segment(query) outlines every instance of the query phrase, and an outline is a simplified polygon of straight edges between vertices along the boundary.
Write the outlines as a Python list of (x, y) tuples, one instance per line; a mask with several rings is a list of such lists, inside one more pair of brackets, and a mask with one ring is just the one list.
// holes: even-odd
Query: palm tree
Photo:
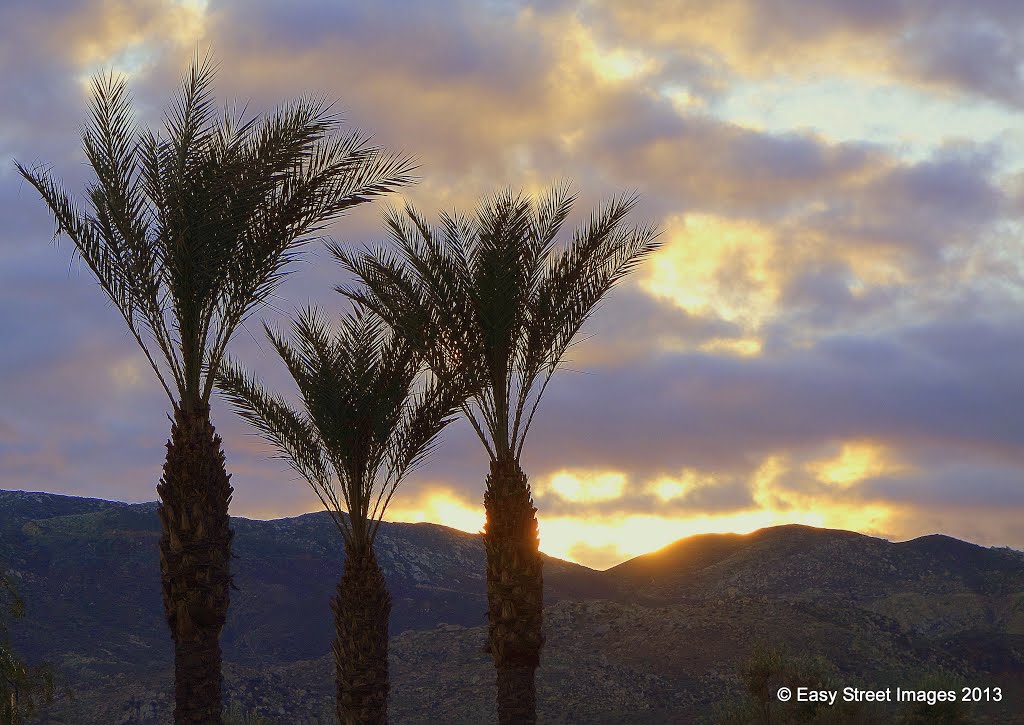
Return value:
[(336, 665), (337, 717), (342, 724), (386, 723), (388, 692), (388, 621), (392, 602), (372, 547), (384, 513), (399, 483), (426, 457), (435, 440), (462, 401), (458, 386), (439, 386), (436, 379), (417, 385), (423, 360), (408, 341), (388, 331), (380, 318), (357, 309), (333, 333), (322, 312), (310, 307), (293, 324), (291, 343), (266, 326), (267, 335), (291, 374), (304, 404), (299, 413), (232, 362), (224, 367), (217, 383), (237, 410), (261, 432), (315, 491), (341, 533), (346, 559), (332, 604), (337, 635), (333, 647)]
[(174, 409), (159, 495), (160, 544), (163, 602), (175, 649), (175, 718), (178, 723), (220, 723), (222, 703), (220, 636), (229, 602), (231, 542), (228, 508), (232, 492), (220, 440), (211, 423), (209, 404), (216, 370), (234, 333), (249, 315), (274, 293), (297, 249), (330, 220), (352, 207), (411, 182), (409, 161), (382, 152), (357, 133), (337, 136), (338, 121), (323, 97), (307, 97), (288, 104), (268, 115), (247, 120), (230, 109), (219, 115), (210, 92), (216, 69), (209, 59), (194, 62), (165, 118), (163, 132), (137, 130), (125, 82), (109, 74), (93, 79), (90, 122), (83, 131), (84, 151), (97, 179), (88, 186), (86, 207), (81, 207), (46, 168), (15, 165), (40, 194), (56, 219), (56, 235), (67, 234), (138, 342)]
[(433, 228), (408, 204), (404, 217), (392, 208), (385, 217), (398, 253), (383, 245), (358, 254), (331, 244), (332, 254), (364, 283), (365, 288), (339, 287), (339, 291), (378, 314), (423, 353), (432, 371), (443, 382), (463, 374), (472, 393), (462, 408), (491, 459), (484, 496), (489, 634), (489, 649), (497, 669), (497, 706), (500, 723), (531, 723), (535, 721), (535, 673), (542, 645), (542, 572), (537, 521), (530, 486), (520, 464), (523, 445), (541, 397), (579, 329), (610, 289), (658, 246), (653, 226), (624, 227), (624, 220), (637, 201), (635, 196), (615, 198), (591, 217), (568, 244), (560, 245), (555, 240), (576, 198), (564, 187), (556, 187), (536, 201), (507, 190), (482, 201), (474, 218), (443, 214), (439, 228)]

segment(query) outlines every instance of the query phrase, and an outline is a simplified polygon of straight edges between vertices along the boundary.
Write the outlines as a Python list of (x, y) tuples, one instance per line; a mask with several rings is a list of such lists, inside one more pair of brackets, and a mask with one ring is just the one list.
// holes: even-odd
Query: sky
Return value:
[[(48, 164), (77, 192), (90, 179), (80, 142), (90, 76), (110, 69), (127, 77), (142, 125), (157, 125), (192, 57), (209, 49), (219, 63), (216, 94), (258, 113), (307, 92), (328, 93), (350, 126), (372, 134), (376, 143), (417, 157), (421, 181), (402, 194), (433, 220), (441, 210), (471, 210), (481, 196), (507, 186), (532, 192), (569, 178), (579, 195), (573, 225), (616, 192), (634, 190), (642, 197), (632, 219), (658, 223), (665, 246), (602, 304), (549, 387), (521, 457), (538, 506), (543, 551), (600, 569), (698, 532), (740, 532), (788, 522), (849, 529), (900, 541), (937, 531), (987, 545), (1024, 546), (1024, 132), (1024, 5), (1016, 0), (759, 0), (602, 2), (481, 0), (339, 2), (335, 0), (7, 1), (0, 5), (0, 287), (0, 487), (135, 501), (154, 500), (167, 437), (169, 403), (121, 320), (64, 240), (52, 243), (53, 223), (40, 199), (15, 173), (11, 160)], [(399, 491), (387, 519), (434, 522), (479, 531), (487, 456), (466, 422), (448, 428), (438, 451)], [(219, 399), (212, 409), (234, 485), (233, 515), (271, 519), (317, 510), (315, 494)], [(333, 289), (345, 276), (320, 245), (306, 252), (274, 302), (246, 325), (253, 333), (311, 301), (341, 313), (347, 304)], [(241, 331), (231, 352), (280, 391), (288, 390), (287, 375), (254, 336)], [(346, 216), (327, 230), (342, 245), (385, 239), (378, 204)]]

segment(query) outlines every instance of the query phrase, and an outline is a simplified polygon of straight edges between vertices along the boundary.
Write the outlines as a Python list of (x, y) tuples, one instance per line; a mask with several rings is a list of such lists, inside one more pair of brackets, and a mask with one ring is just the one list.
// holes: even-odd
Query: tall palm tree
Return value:
[(340, 292), (377, 313), (418, 348), (441, 382), (465, 374), (472, 394), (462, 408), (489, 455), (490, 469), (484, 494), (489, 634), (489, 649), (497, 669), (497, 704), (500, 723), (535, 722), (535, 673), (542, 645), (542, 572), (537, 521), (530, 486), (519, 462), (525, 440), (545, 388), (580, 328), (609, 290), (657, 246), (655, 229), (649, 226), (625, 227), (624, 220), (637, 201), (635, 196), (616, 198), (594, 214), (566, 245), (555, 241), (575, 199), (564, 186), (554, 188), (536, 201), (508, 190), (483, 200), (474, 218), (443, 214), (439, 228), (434, 228), (408, 204), (404, 217), (392, 208), (385, 217), (398, 253), (384, 245), (358, 253), (331, 244), (332, 254), (366, 286), (338, 288)]
[(421, 385), (417, 384), (423, 360), (409, 341), (388, 331), (380, 318), (357, 309), (333, 333), (321, 311), (310, 307), (293, 324), (291, 343), (267, 326), (267, 334), (298, 387), (303, 406), (299, 413), (232, 362), (225, 365), (217, 382), (235, 408), (269, 440), (315, 492), (341, 532), (346, 556), (343, 573), (332, 601), (337, 635), (333, 647), (336, 665), (337, 715), (339, 723), (355, 725), (386, 722), (388, 692), (388, 620), (392, 603), (372, 546), (382, 518), (399, 483), (426, 457), (438, 433), (449, 423), (463, 399), (457, 386), (439, 386), (435, 378)]
[(137, 130), (125, 81), (108, 74), (93, 79), (90, 122), (83, 131), (84, 151), (97, 179), (87, 186), (86, 206), (80, 206), (46, 168), (15, 165), (40, 194), (56, 219), (56, 235), (67, 234), (138, 342), (174, 409), (159, 495), (160, 544), (163, 602), (175, 649), (175, 718), (178, 723), (220, 723), (222, 703), (220, 636), (229, 602), (231, 542), (228, 508), (232, 492), (220, 440), (211, 423), (209, 404), (216, 370), (234, 333), (248, 316), (274, 293), (297, 249), (330, 220), (350, 208), (410, 182), (408, 160), (383, 153), (358, 134), (336, 135), (339, 122), (322, 96), (299, 99), (266, 116), (246, 120), (233, 110), (217, 113), (211, 93), (215, 69), (209, 58), (193, 64), (165, 117), (163, 131)]

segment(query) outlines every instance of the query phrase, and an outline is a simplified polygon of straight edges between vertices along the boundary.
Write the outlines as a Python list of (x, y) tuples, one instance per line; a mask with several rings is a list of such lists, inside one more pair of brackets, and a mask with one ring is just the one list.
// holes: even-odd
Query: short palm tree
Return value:
[(336, 626), (335, 654), (338, 722), (352, 725), (387, 722), (388, 672), (388, 621), (392, 602), (372, 547), (383, 515), (400, 482), (425, 458), (436, 438), (463, 400), (457, 387), (437, 385), (436, 378), (419, 385), (422, 358), (408, 341), (388, 331), (380, 317), (357, 310), (332, 332), (322, 312), (311, 307), (294, 322), (291, 342), (267, 326), (266, 333), (292, 376), (302, 399), (302, 411), (296, 411), (282, 398), (271, 393), (234, 363), (225, 364), (217, 383), (237, 410), (276, 446), (287, 462), (308, 482), (334, 520), (344, 541), (345, 565), (332, 605)]
[(159, 493), (161, 571), (165, 612), (175, 647), (175, 722), (182, 723), (220, 723), (222, 703), (220, 638), (229, 602), (231, 542), (228, 508), (232, 492), (219, 437), (211, 424), (209, 404), (216, 370), (235, 331), (276, 290), (297, 247), (310, 239), (327, 222), (350, 208), (410, 182), (408, 160), (384, 154), (358, 134), (336, 135), (339, 122), (321, 96), (298, 100), (268, 115), (247, 120), (232, 112), (217, 113), (210, 93), (215, 68), (209, 60), (194, 63), (160, 133), (136, 130), (125, 81), (106, 74), (93, 79), (90, 122), (83, 131), (84, 150), (97, 179), (88, 186), (86, 207), (80, 207), (47, 169), (16, 164), (20, 172), (39, 192), (56, 219), (56, 236), (67, 235), (127, 324), (171, 402), (174, 414)]
[(535, 673), (542, 645), (542, 572), (537, 521), (530, 486), (519, 462), (525, 439), (545, 388), (580, 328), (609, 290), (657, 246), (655, 229), (649, 226), (625, 227), (624, 221), (637, 197), (617, 197), (591, 217), (566, 245), (555, 240), (575, 200), (566, 187), (556, 187), (537, 201), (507, 190), (482, 201), (474, 218), (443, 214), (439, 228), (432, 227), (409, 205), (404, 216), (391, 208), (385, 217), (398, 254), (386, 245), (360, 253), (332, 245), (332, 253), (366, 287), (339, 287), (339, 291), (377, 313), (418, 348), (441, 382), (466, 375), (471, 396), (462, 408), (492, 460), (484, 494), (489, 632), (489, 649), (497, 670), (497, 704), (500, 723), (535, 722)]

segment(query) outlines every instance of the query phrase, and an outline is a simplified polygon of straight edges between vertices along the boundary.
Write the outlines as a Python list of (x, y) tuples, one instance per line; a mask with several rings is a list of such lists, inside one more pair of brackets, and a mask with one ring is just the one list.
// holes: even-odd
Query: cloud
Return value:
[[(406, 194), (432, 219), (440, 209), (472, 209), (479, 196), (508, 184), (533, 191), (568, 176), (580, 192), (574, 224), (613, 192), (635, 188), (642, 196), (634, 218), (660, 223), (666, 247), (602, 305), (552, 383), (526, 446), (523, 465), (534, 481), (548, 550), (604, 562), (656, 546), (697, 531), (744, 530), (795, 520), (910, 536), (930, 528), (1024, 546), (1019, 526), (1020, 429), (1024, 270), (1019, 258), (1022, 148), (1005, 129), (1022, 98), (1017, 70), (1024, 6), (1009, 0), (894, 2), (875, 0), (582, 3), (565, 1), (345, 4), (308, 0), (289, 7), (269, 2), (65, 2), (54, 4), (6, 3), (0, 10), (0, 90), (15, 100), (0, 111), (0, 155), (49, 164), (77, 192), (88, 178), (79, 147), (87, 75), (104, 66), (127, 73), (144, 123), (157, 122), (191, 56), (209, 46), (221, 64), (216, 95), (245, 103), (254, 114), (304, 92), (326, 92), (346, 118), (386, 147), (411, 153), (421, 162), (422, 182)], [(167, 403), (117, 315), (71, 257), (68, 243), (48, 245), (53, 228), (42, 204), (7, 166), (0, 169), (0, 337), (18, 342), (0, 348), (0, 482), (6, 485), (139, 500), (153, 498), (167, 434)], [(479, 514), (487, 457), (467, 423), (446, 430), (440, 450), (399, 492), (395, 515), (468, 521)], [(213, 407), (233, 475), (235, 513), (270, 517), (316, 509), (315, 497), (219, 399)], [(307, 301), (344, 309), (333, 288), (344, 276), (315, 246), (262, 315), (276, 322)], [(231, 350), (277, 389), (291, 390), (287, 374), (262, 342), (255, 318)], [(343, 244), (383, 239), (378, 207), (361, 209), (329, 229)], [(601, 500), (548, 487), (559, 474), (622, 477)], [(986, 116), (963, 127), (934, 110), (967, 106)], [(787, 114), (753, 113), (757, 104), (793, 103)], [(878, 98), (899, 100), (888, 110), (856, 107)], [(990, 516), (999, 528), (990, 537), (976, 522)], [(883, 94), (847, 95), (858, 83)], [(842, 125), (851, 114), (876, 120)]]
[(822, 73), (870, 76), (906, 83), (941, 93), (965, 93), (1018, 106), (1022, 99), (1022, 77), (1015, 71), (1024, 19), (1019, 4), (1002, 0), (962, 3), (953, 1), (915, 2), (908, 0), (830, 0), (809, 5), (799, 0), (727, 0), (715, 3), (650, 1), (644, 2), (590, 5), (584, 15), (603, 38), (613, 38), (625, 47), (643, 47), (651, 54), (665, 57), (697, 55), (713, 59), (721, 73), (761, 80), (772, 77), (804, 78)]
[[(592, 370), (586, 375), (553, 381), (525, 452), (535, 470), (559, 465), (628, 470), (641, 479), (670, 474), (684, 467), (748, 474), (764, 457), (774, 452), (810, 450), (831, 440), (881, 439), (900, 449), (928, 443), (977, 457), (1010, 456), (1020, 441), (1019, 427), (1011, 423), (1021, 402), (1015, 383), (1019, 376), (1010, 361), (1020, 359), (1024, 337), (978, 319), (955, 322), (939, 322), (852, 339), (834, 336), (807, 348), (749, 358), (726, 357), (697, 353), (666, 355), (641, 363)], [(974, 344), (988, 346), (986, 355), (971, 353)], [(598, 410), (615, 411), (607, 416), (592, 413)]]

